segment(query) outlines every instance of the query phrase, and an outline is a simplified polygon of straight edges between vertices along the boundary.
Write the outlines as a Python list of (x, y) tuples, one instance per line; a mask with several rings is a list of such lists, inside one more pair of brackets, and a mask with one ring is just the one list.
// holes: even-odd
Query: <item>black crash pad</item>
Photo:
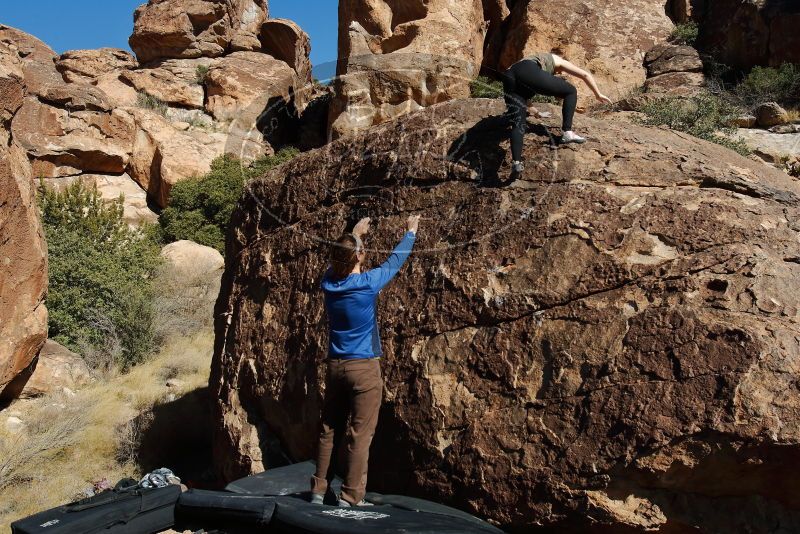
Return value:
[(276, 504), (274, 498), (214, 491), (192, 489), (182, 494), (178, 500), (175, 511), (176, 521), (183, 527), (199, 528), (240, 526), (263, 527), (270, 523)]
[(402, 509), (389, 505), (380, 505), (348, 508), (314, 505), (296, 497), (276, 497), (276, 506), (270, 528), (277, 532), (315, 534), (484, 534), (496, 534), (502, 532), (489, 524), (472, 517), (467, 519), (460, 517)]
[[(236, 480), (227, 485), (225, 490), (231, 492), (240, 494), (266, 496), (280, 496), (305, 494), (310, 492), (310, 480), (316, 470), (316, 465), (309, 461), (267, 470), (266, 472)], [(342, 479), (336, 478), (331, 485), (331, 489), (335, 494), (341, 491)]]

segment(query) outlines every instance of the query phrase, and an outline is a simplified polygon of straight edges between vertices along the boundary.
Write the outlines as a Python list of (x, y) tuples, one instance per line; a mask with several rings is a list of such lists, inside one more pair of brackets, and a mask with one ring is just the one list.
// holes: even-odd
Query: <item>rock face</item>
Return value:
[(93, 378), (91, 372), (82, 357), (52, 340), (47, 339), (41, 351), (36, 366), (35, 371), (22, 392), (19, 398), (32, 398), (67, 389), (73, 391), (91, 382)]
[(701, 29), (697, 43), (699, 49), (715, 56), (717, 61), (738, 69), (748, 69), (756, 65), (778, 66), (785, 62), (800, 63), (800, 36), (796, 30), (800, 20), (800, 4), (790, 1), (752, 0), (694, 0), (695, 6), (690, 16), (699, 23)]
[[(625, 96), (631, 89), (642, 85), (646, 74), (643, 64), (644, 54), (655, 45), (664, 41), (674, 26), (665, 12), (663, 1), (647, 0), (614, 0), (599, 2), (579, 0), (568, 0), (559, 2), (516, 2), (507, 21), (503, 45), (495, 62), (488, 65), (500, 72), (524, 57), (540, 52), (553, 52), (591, 71), (595, 76), (602, 91), (613, 99)], [(591, 96), (585, 87), (577, 87), (583, 96)]]
[(462, 100), (442, 104), (299, 157), (249, 185), (232, 220), (226, 257), (228, 262), (215, 312), (217, 337), (210, 384), (216, 404), (215, 454), (220, 474), (229, 479), (270, 467), (264, 453), (276, 440), (295, 461), (310, 458), (316, 441), (327, 343), (326, 321), (318, 285), (326, 265), (327, 243), (363, 216), (372, 216), (376, 226), (367, 241), (370, 264), (381, 262), (400, 237), (408, 213), (424, 214), (416, 253), (379, 299), (385, 396), (371, 458), (370, 489), (436, 498), (491, 519), (516, 532), (548, 526), (578, 532), (709, 532), (768, 531), (777, 521), (791, 531), (800, 525), (795, 466), (800, 459), (799, 367), (800, 187), (789, 176), (687, 135), (615, 121), (578, 120), (590, 140), (586, 145), (553, 150), (548, 135), (557, 122), (534, 128), (525, 141), (526, 172), (513, 183), (491, 188), (493, 179), (509, 177), (508, 133), (500, 100)]
[(649, 51), (645, 56), (644, 62), (647, 73), (647, 79), (644, 86), (646, 92), (686, 96), (696, 94), (705, 84), (705, 77), (703, 73), (703, 64), (696, 49), (688, 46), (665, 44), (660, 44)]
[(140, 63), (145, 64), (156, 60), (173, 58), (184, 59), (204, 57), (218, 57), (235, 50), (256, 50), (261, 46), (258, 37), (261, 25), (267, 18), (268, 10), (266, 0), (151, 0), (140, 7), (134, 13), (134, 32), (128, 40)]
[(27, 43), (19, 38), (15, 30), (0, 25), (0, 230), (0, 268), (3, 274), (0, 278), (0, 405), (17, 397), (30, 376), (38, 354), (47, 336), (47, 312), (44, 303), (47, 286), (47, 253), (35, 200), (35, 187), (30, 165), (23, 150), (17, 145), (11, 133), (11, 124), (15, 115), (23, 105), (27, 89), (25, 79), (29, 71), (25, 68), (26, 58), (43, 50), (32, 43)]
[(73, 50), (62, 54), (56, 63), (56, 67), (66, 82), (73, 83), (83, 82), (90, 83), (103, 76), (114, 72), (128, 70), (136, 68), (138, 64), (134, 56), (125, 50), (112, 48), (102, 48), (89, 50)]
[(337, 68), (336, 96), (331, 106), (330, 124), (333, 137), (347, 135), (438, 102), (469, 96), (469, 82), (477, 76), (483, 57), (484, 26), (481, 0), (433, 0), (429, 1), (365, 0), (344, 0), (339, 3), (339, 61)]

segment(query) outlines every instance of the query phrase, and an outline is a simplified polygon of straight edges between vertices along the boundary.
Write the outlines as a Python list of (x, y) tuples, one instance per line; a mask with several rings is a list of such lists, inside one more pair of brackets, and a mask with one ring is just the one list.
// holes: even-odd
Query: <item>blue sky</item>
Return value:
[[(41, 39), (58, 53), (73, 49), (112, 47), (129, 49), (127, 41), (132, 31), (134, 9), (147, 0), (38, 0), (34, 2), (22, 0), (1, 0), (0, 22), (20, 29)], [(311, 36), (312, 46), (311, 60), (315, 67), (335, 62), (337, 42), (337, 2), (333, 0), (269, 0), (270, 17), (293, 19)], [(316, 75), (330, 72), (331, 68), (327, 66)]]

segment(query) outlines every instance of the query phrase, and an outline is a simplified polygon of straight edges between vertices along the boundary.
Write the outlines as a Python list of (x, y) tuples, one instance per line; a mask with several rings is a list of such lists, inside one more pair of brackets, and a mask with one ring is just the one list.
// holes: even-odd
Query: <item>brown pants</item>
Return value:
[[(332, 459), (336, 445), (343, 444), (346, 462), (344, 483), (342, 487), (342, 498), (355, 505), (364, 498), (366, 490), (369, 450), (375, 431), (382, 399), (383, 386), (379, 359), (363, 360), (329, 360), (327, 370), (325, 399), (322, 416), (317, 458), (317, 470), (311, 481), (312, 493), (325, 494), (328, 487), (328, 481), (333, 479)], [(349, 414), (350, 424), (346, 425)]]

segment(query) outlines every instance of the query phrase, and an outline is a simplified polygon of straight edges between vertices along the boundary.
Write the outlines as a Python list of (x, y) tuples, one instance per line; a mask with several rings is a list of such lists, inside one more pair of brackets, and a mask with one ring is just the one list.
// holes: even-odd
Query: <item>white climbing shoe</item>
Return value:
[(338, 507), (345, 508), (350, 507), (354, 507), (373, 506), (373, 504), (366, 501), (362, 499), (359, 503), (353, 505), (344, 499), (339, 496), (338, 501)]
[(324, 503), (324, 495), (313, 493), (312, 493), (310, 501), (311, 504), (319, 505), (323, 505)]
[(524, 163), (521, 161), (513, 161), (512, 164), (512, 171), (515, 173), (522, 173), (524, 170)]
[(571, 130), (563, 133), (561, 140), (561, 144), (574, 143), (581, 144), (586, 142), (586, 139), (576, 134)]

